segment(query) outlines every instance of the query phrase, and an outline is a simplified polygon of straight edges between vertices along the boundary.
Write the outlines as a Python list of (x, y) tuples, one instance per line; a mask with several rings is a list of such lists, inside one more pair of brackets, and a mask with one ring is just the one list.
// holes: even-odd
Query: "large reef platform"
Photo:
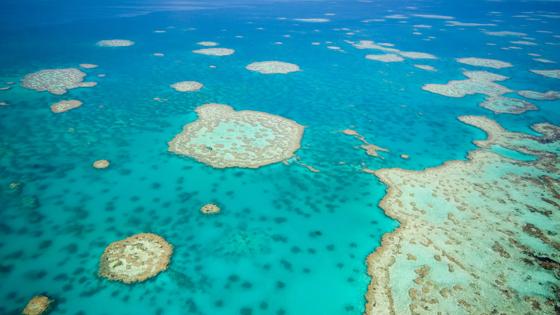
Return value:
[(235, 111), (231, 106), (220, 104), (205, 104), (195, 109), (199, 119), (187, 125), (169, 144), (169, 151), (178, 154), (188, 156), (216, 168), (240, 167), (245, 168), (257, 168), (262, 166), (287, 160), (293, 156), (295, 151), (299, 150), (304, 127), (292, 120), (267, 113), (247, 110)]
[[(468, 161), (450, 161), (439, 167), (418, 171), (409, 171), (401, 169), (384, 169), (376, 171), (375, 175), (388, 186), (388, 191), (380, 205), (388, 215), (400, 222), (400, 228), (384, 236), (382, 245), (367, 258), (368, 272), (372, 278), (366, 296), (366, 314), (553, 314), (559, 310), (560, 232), (560, 127), (545, 123), (532, 126), (541, 136), (509, 132), (487, 117), (461, 116), (459, 120), (487, 132), (487, 140), (474, 141), (478, 148), (468, 154)], [(497, 145), (515, 153), (510, 156), (500, 155), (493, 150)], [(520, 155), (531, 155), (535, 159), (513, 159)]]

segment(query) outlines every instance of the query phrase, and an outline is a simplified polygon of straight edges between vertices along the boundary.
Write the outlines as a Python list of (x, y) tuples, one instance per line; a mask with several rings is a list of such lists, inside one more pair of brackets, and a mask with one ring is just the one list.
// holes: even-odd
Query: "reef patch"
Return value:
[(99, 275), (110, 280), (119, 281), (126, 283), (142, 282), (157, 275), (168, 268), (173, 250), (172, 246), (164, 239), (158, 235), (150, 233), (139, 233), (122, 240), (111, 243), (105, 250), (101, 257), (99, 267)]
[(183, 130), (169, 144), (169, 151), (178, 154), (188, 156), (216, 168), (238, 167), (245, 168), (256, 168), (266, 165), (283, 161), (292, 157), (295, 151), (299, 149), (304, 127), (292, 120), (262, 112), (246, 110), (236, 112), (231, 106), (220, 104), (206, 104), (197, 108), (198, 120), (186, 125)]

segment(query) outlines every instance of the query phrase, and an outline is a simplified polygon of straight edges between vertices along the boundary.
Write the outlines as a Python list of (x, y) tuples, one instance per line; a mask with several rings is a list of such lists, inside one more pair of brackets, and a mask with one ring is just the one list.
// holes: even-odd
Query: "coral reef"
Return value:
[(174, 153), (188, 156), (216, 168), (238, 167), (249, 168), (255, 168), (289, 159), (299, 147), (303, 133), (304, 127), (291, 120), (282, 117), (261, 112), (245, 110), (240, 112), (227, 105), (217, 104), (206, 104), (197, 108), (198, 120), (186, 125), (183, 130), (169, 144), (169, 151)]
[(370, 156), (371, 156), (383, 159), (383, 157), (379, 155), (378, 151), (390, 152), (389, 151), (389, 150), (385, 148), (370, 143), (361, 135), (356, 131), (351, 129), (346, 129), (341, 132), (346, 135), (352, 136), (357, 139), (363, 143), (360, 147), (361, 148)]
[(531, 72), (547, 77), (551, 78), (560, 79), (560, 69), (556, 70), (530, 70)]
[(193, 53), (205, 55), (214, 56), (226, 56), (231, 55), (235, 53), (235, 50), (227, 48), (207, 48), (203, 49), (193, 50)]
[(96, 43), (97, 46), (104, 47), (126, 47), (131, 46), (135, 44), (134, 41), (121, 39), (112, 39), (108, 40), (102, 40)]
[(179, 92), (191, 92), (200, 90), (203, 86), (204, 85), (200, 83), (195, 81), (180, 81), (182, 82), (178, 82), (171, 85), (172, 88)]
[(108, 279), (128, 283), (141, 282), (153, 277), (168, 268), (173, 250), (172, 246), (164, 239), (160, 236), (150, 233), (139, 233), (122, 240), (111, 243), (105, 250), (101, 257), (99, 267), (99, 275)]
[(50, 299), (47, 296), (43, 295), (37, 295), (32, 298), (25, 307), (22, 312), (23, 315), (39, 315), (46, 314), (49, 310), (49, 308), (54, 301)]
[[(380, 205), (388, 215), (398, 220), (401, 225), (396, 231), (385, 235), (381, 246), (367, 258), (368, 271), (372, 278), (367, 294), (366, 314), (555, 314), (558, 306), (558, 277), (560, 250), (559, 222), (560, 174), (558, 159), (560, 152), (560, 128), (546, 123), (532, 126), (541, 136), (510, 132), (486, 117), (461, 116), (462, 122), (484, 130), (487, 134), (487, 140), (474, 142), (479, 147), (470, 153), (467, 161), (451, 161), (441, 166), (420, 171), (411, 171), (400, 169), (383, 169), (374, 172), (389, 188)], [(538, 158), (533, 161), (516, 160), (494, 153), (492, 147), (496, 145)]]
[(80, 107), (82, 104), (82, 102), (78, 100), (63, 100), (51, 105), (51, 111), (55, 113), (60, 113), (64, 112)]
[(512, 67), (511, 63), (493, 59), (478, 58), (472, 57), (468, 57), (466, 58), (457, 58), (456, 61), (463, 64), (480, 67), (485, 67), (497, 69), (507, 68)]
[(220, 212), (221, 210), (221, 209), (218, 205), (211, 203), (207, 204), (206, 204), (200, 208), (200, 211), (204, 214), (216, 214)]
[(246, 66), (246, 69), (251, 71), (258, 72), (264, 74), (285, 74), (293, 72), (302, 71), (298, 65), (290, 63), (277, 61), (264, 61), (262, 62), (255, 62), (250, 64)]
[(104, 160), (104, 159), (102, 160), (96, 160), (93, 164), (92, 166), (97, 169), (104, 169), (109, 167), (110, 166), (110, 162), (108, 160)]
[(539, 92), (527, 90), (523, 90), (516, 92), (520, 95), (526, 98), (536, 100), (551, 100), (549, 101), (560, 99), (560, 91), (555, 91)]
[(371, 60), (383, 62), (400, 62), (404, 61), (404, 58), (398, 55), (394, 54), (383, 54), (379, 55), (369, 54), (365, 56), (366, 59)]
[(67, 90), (82, 87), (92, 87), (96, 85), (96, 82), (82, 82), (86, 74), (78, 69), (74, 68), (65, 68), (63, 69), (47, 69), (26, 75), (23, 80), (22, 85), (26, 88), (32, 89), (38, 91), (47, 91), (53, 94), (58, 95), (66, 94)]
[(514, 114), (520, 114), (530, 110), (537, 110), (536, 106), (526, 101), (518, 99), (500, 96), (494, 96), (486, 99), (480, 106), (490, 110), (497, 114), (505, 113)]
[(422, 89), (429, 92), (446, 96), (459, 98), (467, 95), (478, 94), (482, 94), (493, 97), (502, 95), (511, 91), (511, 90), (495, 82), (508, 79), (507, 77), (484, 71), (467, 71), (463, 73), (469, 79), (463, 80), (455, 80), (451, 81), (446, 84), (427, 84), (422, 87)]

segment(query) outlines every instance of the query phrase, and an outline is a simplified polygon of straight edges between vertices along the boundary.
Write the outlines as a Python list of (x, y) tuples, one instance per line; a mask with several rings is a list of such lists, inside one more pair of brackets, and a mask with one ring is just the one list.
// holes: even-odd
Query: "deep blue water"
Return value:
[[(0, 107), (0, 298), (0, 314), (18, 313), (33, 295), (45, 293), (57, 300), (52, 314), (358, 314), (364, 311), (366, 289), (370, 279), (366, 272), (366, 256), (376, 249), (383, 234), (399, 226), (377, 206), (386, 189), (375, 177), (360, 170), (393, 167), (423, 169), (456, 159), (465, 159), (474, 139), (483, 138), (482, 132), (458, 122), (457, 115), (487, 115), (513, 130), (528, 131), (531, 124), (543, 121), (560, 124), (560, 101), (531, 101), (540, 109), (519, 115), (497, 115), (478, 106), (485, 99), (480, 94), (457, 99), (424, 92), (421, 85), (463, 79), (462, 70), (485, 70), (512, 77), (501, 83), (513, 90), (560, 90), (559, 80), (531, 74), (528, 69), (558, 69), (558, 64), (545, 64), (532, 60), (531, 52), (560, 63), (560, 18), (542, 16), (541, 12), (559, 17), (560, 5), (552, 2), (415, 1), (333, 2), (194, 2), (180, 5), (157, 2), (83, 2), (9, 1), (0, 6), (0, 88), (10, 81), (17, 82), (8, 90), (0, 92), (0, 99), (9, 105)], [(193, 109), (209, 102), (277, 114), (294, 120), (306, 127), (299, 155), (302, 161), (322, 171), (315, 174), (293, 163), (286, 165), (280, 163), (256, 169), (217, 169), (167, 152), (167, 144), (184, 125), (196, 119)], [(109, 243), (139, 232), (153, 232), (165, 237), (176, 248), (169, 270), (146, 282), (128, 286), (97, 277), (98, 258)], [(100, 67), (86, 71), (86, 80), (99, 82), (95, 88), (72, 89), (64, 97), (26, 89), (19, 84), (24, 75), (43, 69), (77, 67), (81, 63), (96, 63)], [(377, 52), (356, 49), (344, 41), (371, 40), (391, 43), (400, 49), (435, 54), (438, 60), (411, 60), (388, 64), (364, 59), (364, 54)], [(248, 63), (264, 60), (279, 60), (298, 64), (303, 71), (286, 75), (263, 76), (243, 69)], [(500, 70), (476, 68), (457, 63), (453, 58), (470, 56), (508, 61), (515, 67)], [(365, 155), (358, 141), (339, 132), (347, 127), (359, 131), (368, 141), (391, 150), (380, 159)], [(203, 40), (220, 42), (220, 47), (235, 48), (235, 55), (224, 57), (201, 56), (190, 52)], [(519, 37), (490, 37), (480, 29), (525, 32), (537, 45), (502, 51)], [(416, 13), (451, 15), (459, 22), (496, 23), (493, 27), (449, 27), (444, 21), (409, 16)], [(69, 97), (84, 101), (83, 107), (61, 114), (50, 113), (50, 104)], [(182, 80), (196, 80), (206, 85), (199, 93), (177, 93), (168, 86)], [(97, 40), (123, 38), (135, 41), (135, 46), (120, 48), (97, 48)], [(200, 205), (215, 201), (223, 207), (221, 215), (209, 217), (199, 214)], [(290, 19), (325, 17), (324, 13), (334, 13), (329, 23), (301, 23)], [(382, 18), (391, 14), (407, 14), (409, 19), (362, 23), (364, 19)], [(90, 166), (97, 159), (111, 159), (111, 167), (101, 172)], [(418, 69), (412, 64), (428, 64), (437, 68), (437, 73)], [(431, 29), (417, 29), (422, 35), (412, 35), (414, 24), (429, 24)], [(22, 192), (9, 191), (11, 182), (23, 182)], [(343, 52), (326, 49), (330, 45), (342, 47)], [(165, 52), (165, 57), (153, 57), (154, 52)], [(531, 15), (529, 20), (514, 15)]]

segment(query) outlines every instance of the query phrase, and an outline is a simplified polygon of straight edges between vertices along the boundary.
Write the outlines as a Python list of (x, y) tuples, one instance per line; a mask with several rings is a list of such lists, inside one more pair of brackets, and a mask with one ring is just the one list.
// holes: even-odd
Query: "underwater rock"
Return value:
[[(474, 142), (478, 148), (468, 154), (468, 161), (452, 161), (438, 167), (417, 171), (398, 169), (383, 169), (375, 171), (375, 175), (389, 188), (380, 205), (388, 215), (401, 223), (399, 229), (383, 236), (382, 245), (367, 258), (368, 272), (372, 278), (367, 293), (366, 314), (491, 314), (554, 314), (558, 299), (556, 286), (558, 282), (557, 273), (549, 262), (560, 261), (560, 236), (557, 232), (560, 219), (557, 202), (560, 183), (560, 169), (558, 163), (560, 127), (545, 123), (532, 126), (541, 136), (510, 132), (486, 117), (472, 116), (460, 116), (460, 122), (485, 130), (488, 139)], [(534, 161), (521, 161), (502, 156), (491, 149), (496, 145), (536, 157)]]
[(142, 282), (157, 275), (161, 272), (167, 269), (174, 248), (164, 239), (158, 235), (150, 233), (139, 233), (122, 240), (111, 243), (105, 250), (101, 257), (99, 267), (99, 275), (110, 280), (119, 281), (126, 283)]
[(50, 299), (47, 296), (43, 295), (37, 295), (32, 298), (25, 307), (22, 312), (23, 315), (39, 315), (46, 314), (49, 310), (50, 305), (55, 301)]
[(486, 99), (480, 106), (490, 110), (497, 114), (505, 113), (514, 114), (520, 114), (530, 110), (537, 110), (536, 106), (530, 103), (523, 100), (512, 98), (500, 96), (495, 96)]
[(207, 204), (201, 207), (200, 211), (204, 214), (216, 214), (220, 212), (221, 211), (220, 207), (215, 204), (209, 203), (211, 204)]
[(82, 104), (82, 102), (78, 100), (64, 100), (51, 105), (51, 111), (54, 113), (60, 113), (64, 112), (80, 107)]
[(473, 57), (470, 57), (466, 58), (457, 58), (456, 61), (463, 64), (472, 65), (470, 66), (487, 67), (497, 69), (508, 68), (514, 66), (510, 63), (493, 59), (477, 58)]
[(204, 85), (200, 83), (195, 81), (180, 81), (182, 82), (178, 82), (171, 85), (172, 88), (179, 92), (191, 92), (200, 90), (203, 86)]
[(94, 168), (99, 169), (104, 169), (109, 167), (110, 166), (110, 162), (107, 160), (96, 160), (92, 165)]
[(246, 66), (246, 69), (251, 71), (258, 72), (264, 74), (285, 74), (293, 72), (302, 71), (298, 65), (290, 63), (277, 61), (264, 61), (262, 62), (254, 62)]
[(22, 85), (26, 88), (32, 89), (38, 91), (47, 91), (53, 94), (58, 95), (66, 94), (67, 90), (82, 87), (92, 87), (96, 85), (96, 82), (82, 82), (86, 74), (78, 69), (74, 68), (66, 68), (64, 69), (51, 69), (41, 70), (37, 72), (26, 75), (23, 80)]
[(188, 156), (216, 168), (238, 167), (247, 168), (256, 168), (288, 159), (293, 156), (294, 152), (299, 149), (304, 127), (289, 119), (267, 113), (247, 110), (236, 111), (228, 105), (216, 104), (206, 104), (197, 108), (198, 120), (188, 124), (184, 128), (169, 144), (169, 151), (178, 154)]
[(126, 47), (131, 46), (135, 44), (134, 41), (121, 39), (112, 39), (108, 40), (102, 40), (96, 43), (97, 46), (104, 47)]
[(207, 48), (203, 49), (194, 50), (191, 52), (198, 54), (213, 56), (227, 56), (231, 55), (235, 53), (235, 50), (227, 48)]

